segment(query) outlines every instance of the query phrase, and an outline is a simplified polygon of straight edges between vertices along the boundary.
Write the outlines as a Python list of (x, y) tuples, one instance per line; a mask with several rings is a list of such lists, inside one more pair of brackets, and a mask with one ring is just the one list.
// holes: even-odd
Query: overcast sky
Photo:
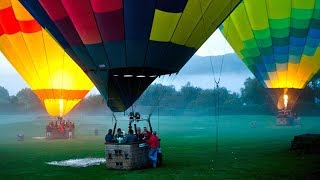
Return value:
[[(0, 54), (0, 86), (4, 87), (9, 90), (10, 95), (14, 95), (23, 88), (28, 86), (25, 82), (1, 53)], [(199, 74), (189, 73), (184, 69), (188, 67), (188, 64), (193, 62), (188, 62), (187, 64), (175, 78), (172, 82), (168, 83), (169, 84), (175, 85), (177, 89), (178, 89), (189, 81), (192, 85), (197, 86), (203, 88), (213, 88), (213, 76), (211, 72), (207, 71), (209, 73), (203, 73)], [(223, 36), (218, 29), (196, 53), (196, 55), (201, 56), (212, 56), (221, 55), (234, 52), (230, 46), (225, 40)], [(236, 72), (232, 73), (228, 72), (221, 75), (221, 85), (227, 88), (232, 91), (238, 92), (242, 86), (244, 81), (247, 77), (251, 76), (249, 71), (242, 73)], [(215, 69), (219, 69), (220, 62), (213, 63)], [(90, 94), (95, 94), (99, 93), (95, 87)], [(206, 67), (211, 67), (209, 58)], [(158, 80), (155, 82), (167, 82), (167, 80)], [(238, 61), (240, 60), (235, 58), (234, 61)], [(191, 61), (196, 58), (192, 58)]]

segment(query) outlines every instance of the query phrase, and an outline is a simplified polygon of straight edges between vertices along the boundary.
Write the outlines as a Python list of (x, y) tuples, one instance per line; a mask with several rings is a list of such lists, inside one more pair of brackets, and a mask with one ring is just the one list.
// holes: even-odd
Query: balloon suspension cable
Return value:
[[(214, 80), (215, 86), (215, 106), (214, 104), (215, 114), (216, 132), (216, 152), (218, 152), (218, 137), (219, 133), (218, 129), (220, 113), (220, 109), (219, 88), (219, 84), (221, 80), (222, 68), (223, 68), (224, 60), (226, 52), (227, 42), (225, 41), (223, 53), (220, 66), (219, 73), (218, 77), (216, 79), (214, 68), (213, 69), (212, 57), (213, 56), (209, 55), (211, 68), (212, 74)], [(202, 15), (202, 20), (203, 34), (205, 38), (209, 36), (208, 32), (207, 34), (207, 29), (205, 25), (206, 24), (205, 22), (206, 20), (204, 16), (203, 15), (204, 14), (203, 11), (201, 1), (198, 1)], [(230, 20), (228, 22), (227, 33), (227, 35), (228, 37)], [(209, 47), (207, 50), (210, 51)], [(232, 8), (231, 5), (230, 8)]]
[[(210, 60), (211, 68), (215, 84), (217, 85), (215, 86), (218, 86), (220, 82), (221, 78), (222, 71), (225, 57), (227, 45), (228, 45), (227, 41), (229, 34), (230, 19), (229, 21), (228, 19), (228, 23), (226, 33), (226, 41), (225, 39), (224, 45), (223, 54), (221, 58), (221, 62), (219, 72), (218, 78), (216, 80), (216, 77), (214, 73), (214, 70), (212, 60), (212, 56), (209, 56)], [(210, 51), (209, 48), (208, 51)]]
[[(295, 99), (294, 97), (293, 101), (291, 97), (292, 105), (290, 106), (295, 107), (300, 96), (302, 92), (303, 91), (298, 91), (295, 95)], [(293, 108), (292, 109), (293, 111)]]
[(112, 125), (114, 125), (114, 117), (112, 115)]
[[(154, 95), (152, 99), (155, 100), (149, 104), (151, 104), (151, 108), (149, 112), (149, 114), (152, 114), (153, 112), (154, 107), (157, 106), (157, 102), (160, 96), (160, 92), (159, 88), (156, 87), (154, 90), (154, 92), (152, 94)], [(164, 82), (165, 76), (162, 76), (160, 80), (159, 84), (164, 84)]]
[[(158, 92), (158, 98), (155, 98), (156, 100), (152, 106), (151, 110), (150, 110), (149, 114), (152, 114), (159, 104), (162, 99), (166, 94), (167, 93), (169, 88), (163, 88), (161, 92), (160, 93), (158, 89), (159, 94)], [(177, 74), (171, 75), (173, 74), (169, 75), (168, 79), (167, 80), (168, 84), (167, 82), (166, 84), (172, 85), (173, 82), (176, 77)], [(162, 82), (163, 80), (165, 78), (162, 78)], [(171, 76), (171, 80), (170, 78)], [(162, 84), (161, 82), (160, 84)]]
[(135, 109), (133, 104), (131, 107), (131, 112), (134, 112)]
[(214, 106), (215, 111), (215, 115), (216, 131), (216, 152), (218, 152), (218, 145), (219, 127), (218, 129), (219, 125), (220, 116), (219, 95), (220, 97), (219, 92), (219, 82), (216, 82), (215, 93), (215, 106), (214, 104), (215, 108)]
[(115, 113), (112, 114), (115, 121), (114, 126), (113, 132), (113, 136), (114, 136), (116, 129), (117, 123), (117, 119), (115, 115), (113, 114)]
[(150, 123), (151, 115), (153, 114), (149, 114), (147, 121), (151, 132), (153, 131), (152, 128), (151, 121)]
[[(216, 78), (214, 71), (212, 60), (210, 55), (210, 61), (212, 73), (213, 79), (214, 77), (215, 89), (215, 114), (216, 132), (216, 152), (218, 152), (219, 136), (219, 130), (220, 112), (220, 89), (219, 85), (221, 81), (221, 77), (224, 61), (227, 44), (226, 40), (225, 42), (224, 49), (224, 53), (222, 56), (222, 58), (220, 66), (218, 78)], [(227, 30), (227, 35), (229, 30), (229, 25), (228, 25)], [(228, 24), (231, 22), (229, 21), (228, 21)]]
[(160, 130), (159, 126), (160, 128), (159, 119), (159, 104), (158, 106), (158, 138), (160, 135), (160, 131), (159, 128)]

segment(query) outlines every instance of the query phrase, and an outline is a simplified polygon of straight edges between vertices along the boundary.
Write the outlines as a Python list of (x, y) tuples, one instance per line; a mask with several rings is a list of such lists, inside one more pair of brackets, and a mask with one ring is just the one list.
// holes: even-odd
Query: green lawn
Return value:
[[(320, 133), (320, 124), (319, 117), (303, 117), (303, 127), (276, 127), (273, 116), (221, 116), (219, 122), (219, 139), (218, 152), (216, 152), (215, 135), (216, 126), (214, 117), (193, 117), (181, 116), (175, 117), (163, 116), (159, 118), (161, 143), (164, 156), (164, 166), (154, 169), (126, 171), (107, 170), (104, 165), (83, 168), (61, 167), (48, 165), (44, 162), (65, 160), (73, 158), (96, 157), (104, 157), (104, 147), (103, 140), (105, 130), (112, 127), (111, 117), (102, 117), (96, 116), (72, 118), (77, 124), (77, 138), (72, 140), (59, 140), (49, 141), (32, 139), (33, 136), (43, 136), (46, 122), (45, 118), (38, 118), (30, 116), (0, 116), (0, 179), (55, 179), (59, 178), (70, 179), (164, 179), (287, 179), (304, 179), (320, 177), (320, 155), (306, 155), (298, 156), (297, 154), (288, 152), (293, 136), (304, 133)], [(24, 132), (27, 139), (23, 142), (16, 142), (16, 132)], [(158, 130), (158, 123), (156, 115), (152, 120), (154, 129)], [(249, 122), (257, 120), (257, 128), (251, 128)], [(119, 126), (125, 129), (127, 125), (126, 121), (119, 121)], [(101, 136), (93, 136), (94, 128), (98, 128)], [(16, 118), (21, 118), (20, 123), (18, 120), (12, 121)], [(138, 125), (145, 126), (145, 122)]]

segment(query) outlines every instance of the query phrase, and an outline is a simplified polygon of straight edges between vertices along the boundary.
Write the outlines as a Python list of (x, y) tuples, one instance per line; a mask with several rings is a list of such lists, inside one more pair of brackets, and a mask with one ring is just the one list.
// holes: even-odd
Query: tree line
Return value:
[[(150, 113), (158, 108), (161, 109), (161, 113), (173, 115), (188, 114), (198, 114), (213, 115), (218, 107), (221, 114), (269, 114), (277, 111), (275, 103), (268, 94), (268, 90), (262, 87), (256, 78), (247, 78), (239, 93), (232, 92), (224, 87), (220, 87), (212, 89), (204, 89), (193, 86), (189, 82), (183, 86), (178, 90), (172, 85), (152, 84), (142, 95), (133, 106), (134, 109), (143, 113)], [(19, 112), (23, 113), (30, 112), (45, 112), (39, 100), (30, 88), (25, 88), (19, 91), (16, 95), (10, 96), (8, 92), (5, 88), (0, 86), (0, 112)], [(320, 77), (318, 73), (315, 77), (302, 92), (299, 98), (296, 108), (300, 113), (309, 112), (319, 113), (320, 106), (316, 103), (316, 98), (320, 99)], [(89, 95), (80, 102), (75, 108), (72, 113), (81, 113), (105, 114), (110, 113), (104, 99), (101, 95)]]

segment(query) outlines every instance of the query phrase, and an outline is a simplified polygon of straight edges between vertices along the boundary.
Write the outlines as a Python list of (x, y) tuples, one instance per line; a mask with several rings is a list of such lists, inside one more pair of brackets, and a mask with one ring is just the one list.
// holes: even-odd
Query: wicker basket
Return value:
[(125, 169), (123, 170), (139, 169), (148, 167), (149, 162), (148, 157), (149, 148), (147, 147), (139, 147), (139, 143), (127, 144), (119, 144), (114, 143), (110, 144), (106, 144), (105, 149), (106, 161), (106, 165), (108, 169)]

